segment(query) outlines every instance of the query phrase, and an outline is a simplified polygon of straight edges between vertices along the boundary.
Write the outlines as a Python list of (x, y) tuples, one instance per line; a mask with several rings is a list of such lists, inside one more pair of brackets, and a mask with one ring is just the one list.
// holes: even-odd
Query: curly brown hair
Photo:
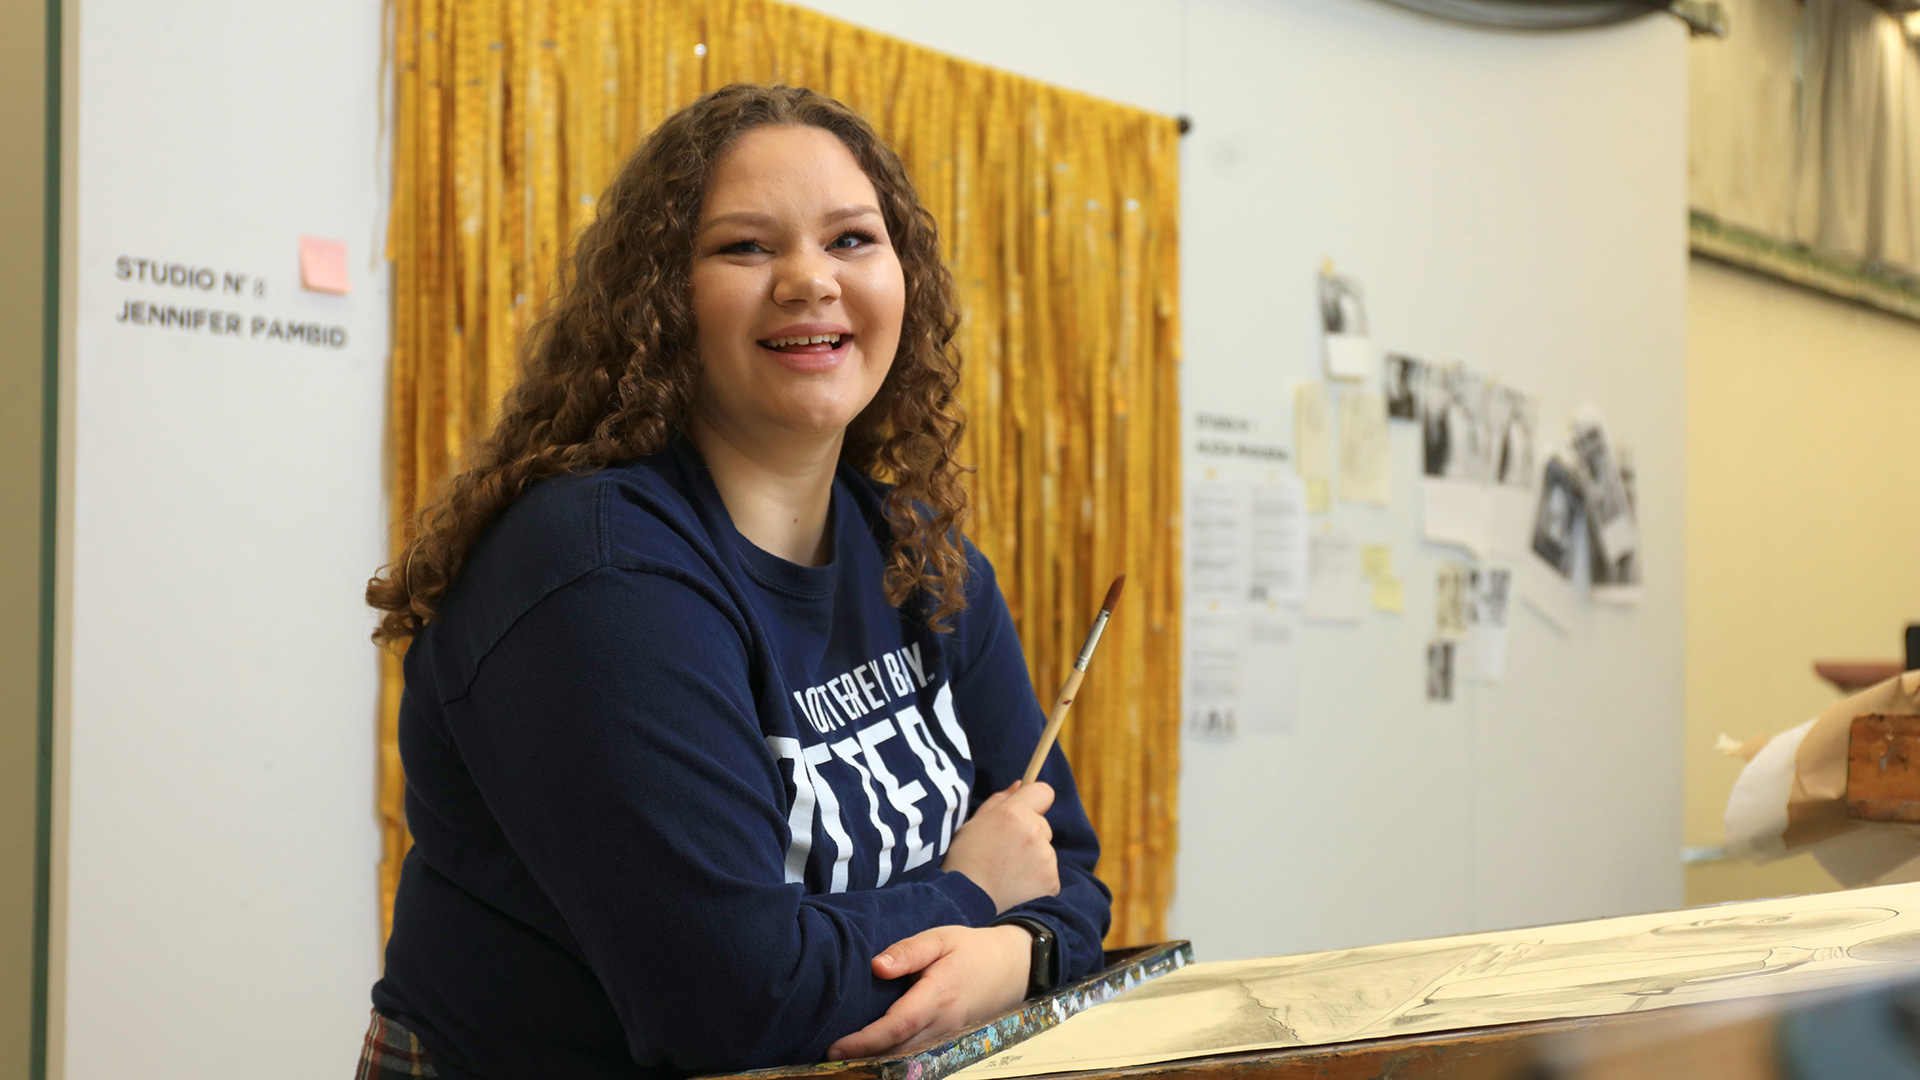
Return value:
[(892, 534), (883, 588), (895, 607), (921, 595), (929, 626), (942, 631), (965, 605), (966, 559), (959, 533), (968, 509), (956, 452), (963, 425), (955, 400), (960, 361), (952, 342), (957, 322), (954, 284), (940, 256), (935, 221), (922, 205), (898, 155), (848, 106), (804, 88), (735, 84), (713, 91), (667, 118), (627, 160), (600, 200), (597, 218), (581, 231), (551, 306), (525, 336), (521, 377), (503, 402), (497, 424), (417, 518), (402, 552), (367, 584), (366, 602), (385, 613), (372, 637), (382, 645), (406, 641), (432, 621), (477, 537), (531, 485), (551, 475), (585, 472), (658, 454), (686, 430), (699, 373), (689, 284), (694, 235), (715, 163), (741, 134), (766, 124), (819, 127), (842, 140), (871, 181), (906, 282), (899, 351), (876, 397), (847, 427), (840, 459), (865, 473), (895, 483), (883, 506)]

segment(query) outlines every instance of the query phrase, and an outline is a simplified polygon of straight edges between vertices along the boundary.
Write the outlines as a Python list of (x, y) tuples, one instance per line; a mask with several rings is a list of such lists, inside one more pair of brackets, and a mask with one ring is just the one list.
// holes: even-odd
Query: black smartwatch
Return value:
[(1040, 919), (1016, 915), (997, 920), (994, 925), (1018, 925), (1032, 934), (1032, 943), (1029, 976), (1026, 996), (1032, 999), (1050, 992), (1058, 985), (1056, 937), (1051, 928)]

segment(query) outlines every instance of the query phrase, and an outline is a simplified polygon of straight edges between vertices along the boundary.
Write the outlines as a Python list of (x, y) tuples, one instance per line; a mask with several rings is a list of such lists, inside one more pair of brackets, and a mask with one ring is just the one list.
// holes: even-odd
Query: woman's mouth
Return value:
[(757, 340), (757, 344), (764, 350), (770, 359), (793, 373), (803, 375), (824, 374), (838, 368), (850, 353), (854, 337), (852, 333), (829, 332), (812, 334), (786, 335)]
[(762, 347), (783, 354), (796, 356), (826, 354), (836, 351), (847, 341), (851, 339), (852, 334), (829, 333), (790, 336), (762, 339), (757, 343)]

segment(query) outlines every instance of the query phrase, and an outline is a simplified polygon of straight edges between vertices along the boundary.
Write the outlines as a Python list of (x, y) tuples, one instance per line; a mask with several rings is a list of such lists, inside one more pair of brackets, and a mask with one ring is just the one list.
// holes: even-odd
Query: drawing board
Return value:
[(957, 1074), (969, 1080), (999, 1080), (1055, 1072), (1132, 1067), (1199, 1056), (1320, 1045), (1559, 1018), (1598, 1016), (1911, 976), (1920, 968), (1920, 883), (1270, 958), (1195, 964), (1147, 984)]

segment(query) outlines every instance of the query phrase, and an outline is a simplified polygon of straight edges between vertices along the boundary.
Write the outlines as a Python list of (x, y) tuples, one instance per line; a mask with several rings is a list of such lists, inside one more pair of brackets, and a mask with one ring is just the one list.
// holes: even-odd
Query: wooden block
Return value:
[(1878, 684), (1902, 673), (1904, 665), (1897, 661), (1815, 661), (1814, 668), (1816, 674), (1833, 685), (1839, 692), (1849, 695)]
[(1864, 714), (1852, 720), (1848, 753), (1847, 816), (1854, 820), (1885, 822), (1920, 823), (1920, 716), (1904, 715)]

